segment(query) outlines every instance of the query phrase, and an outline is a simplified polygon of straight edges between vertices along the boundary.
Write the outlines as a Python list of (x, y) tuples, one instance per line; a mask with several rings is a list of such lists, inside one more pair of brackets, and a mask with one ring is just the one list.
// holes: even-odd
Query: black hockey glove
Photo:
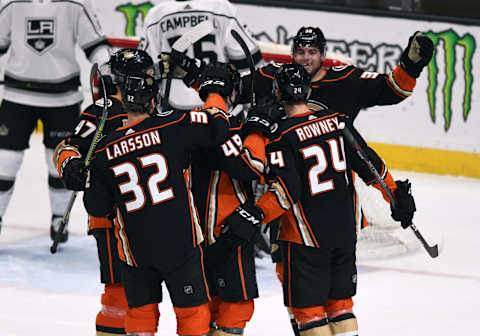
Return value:
[(212, 62), (204, 67), (201, 74), (199, 79), (198, 90), (200, 98), (205, 102), (209, 94), (214, 93), (220, 94), (224, 99), (231, 96), (235, 85), (235, 75), (230, 69), (228, 64), (224, 63), (216, 62)]
[(433, 55), (434, 50), (434, 46), (432, 40), (428, 37), (423, 35), (417, 30), (410, 38), (407, 46), (403, 52), (400, 59), (400, 65), (411, 77), (418, 78), (422, 70), (430, 61)]
[(206, 252), (207, 267), (218, 263), (235, 248), (251, 241), (258, 232), (262, 221), (264, 217), (262, 210), (251, 203), (245, 203), (237, 208), (227, 219), (221, 230), (220, 236), (219, 236), (214, 244), (207, 247)]
[(416, 208), (414, 199), (411, 193), (411, 184), (408, 179), (404, 181), (395, 181), (397, 188), (394, 192), (395, 202), (395, 207), (391, 207), (391, 215), (394, 220), (401, 222), (401, 226), (405, 229), (409, 227), (412, 223), (412, 221)]
[(66, 159), (62, 164), (61, 170), (62, 180), (64, 184), (67, 189), (77, 191), (81, 191), (85, 190), (86, 181), (87, 177), (87, 173), (85, 168), (85, 164), (83, 160), (77, 157), (71, 157)]
[(171, 53), (163, 53), (159, 55), (160, 62), (159, 63), (159, 67), (162, 78), (165, 78), (170, 71), (173, 78), (181, 79), (185, 84), (190, 87), (195, 84), (203, 69), (205, 65), (201, 60), (195, 58), (191, 58), (180, 52), (172, 49)]
[(247, 115), (246, 120), (242, 126), (242, 133), (244, 137), (253, 132), (259, 132), (266, 136), (270, 139), (278, 128), (278, 121), (286, 114), (282, 106), (275, 104), (268, 104), (266, 105), (257, 105), (250, 109)]
[(256, 206), (250, 203), (245, 203), (238, 207), (226, 220), (223, 226), (221, 231), (221, 235), (229, 233), (237, 237), (246, 242), (251, 241), (257, 232), (264, 217), (263, 211)]

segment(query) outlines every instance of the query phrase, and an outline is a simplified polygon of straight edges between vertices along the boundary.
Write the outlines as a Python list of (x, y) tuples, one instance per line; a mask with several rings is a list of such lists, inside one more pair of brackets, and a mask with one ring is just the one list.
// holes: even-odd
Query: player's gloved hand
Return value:
[(258, 132), (264, 135), (269, 138), (272, 137), (275, 132), (278, 128), (278, 121), (286, 114), (282, 106), (277, 104), (267, 104), (265, 105), (257, 105), (250, 109), (247, 115), (246, 121), (242, 124), (242, 134), (245, 136), (253, 132)]
[(397, 188), (394, 192), (395, 202), (395, 207), (391, 207), (391, 214), (392, 218), (396, 221), (400, 221), (402, 228), (407, 229), (412, 223), (412, 221), (416, 208), (414, 199), (411, 193), (411, 184), (408, 179), (404, 181), (395, 181)]
[(81, 191), (85, 190), (85, 187), (87, 178), (87, 174), (84, 161), (78, 157), (69, 157), (62, 163), (61, 170), (62, 181), (67, 189), (77, 191)]
[(253, 240), (254, 236), (258, 233), (262, 221), (264, 217), (262, 210), (251, 203), (245, 203), (240, 206), (226, 219), (226, 223), (222, 227), (220, 235), (214, 244), (207, 247), (206, 252), (206, 260), (207, 268), (211, 265), (217, 264), (225, 258), (225, 256), (232, 252), (235, 247), (240, 246), (248, 242)]
[(226, 219), (221, 231), (221, 235), (230, 233), (239, 238), (245, 242), (251, 241), (257, 232), (262, 221), (264, 217), (263, 211), (258, 207), (251, 203), (247, 202), (238, 207), (230, 216)]
[(430, 61), (433, 55), (434, 50), (434, 46), (432, 40), (428, 37), (423, 35), (417, 30), (410, 38), (407, 46), (403, 52), (400, 59), (400, 65), (411, 77), (418, 78), (422, 70)]
[(191, 58), (180, 52), (172, 49), (171, 53), (163, 53), (159, 55), (160, 62), (159, 65), (161, 76), (164, 79), (170, 71), (173, 78), (181, 79), (189, 87), (195, 84), (205, 65), (201, 60), (195, 58)]
[(228, 64), (219, 62), (212, 62), (204, 67), (200, 75), (198, 82), (198, 90), (200, 98), (205, 102), (209, 94), (214, 93), (220, 94), (225, 99), (231, 96), (235, 85), (235, 80), (240, 78), (236, 78), (235, 74)]
[[(115, 95), (117, 92), (117, 88), (115, 84), (113, 84), (112, 76), (108, 75), (102, 75), (103, 83), (105, 83), (105, 89), (107, 96), (111, 95)], [(103, 97), (103, 87), (102, 80), (98, 80), (98, 92), (100, 97)]]

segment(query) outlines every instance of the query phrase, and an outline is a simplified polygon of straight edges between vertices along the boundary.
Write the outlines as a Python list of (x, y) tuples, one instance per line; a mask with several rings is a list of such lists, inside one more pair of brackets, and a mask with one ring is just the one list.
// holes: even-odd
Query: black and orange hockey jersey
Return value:
[(264, 158), (256, 159), (255, 150), (251, 151), (243, 147), (239, 120), (232, 120), (227, 141), (218, 146), (195, 151), (192, 155), (192, 189), (200, 217), (205, 238), (204, 242), (207, 246), (213, 244), (220, 233), (220, 229), (226, 218), (241, 204), (251, 197), (250, 181), (255, 180), (260, 180), (264, 172)]
[[(87, 155), (101, 119), (103, 113), (104, 99), (102, 98), (90, 105), (81, 113), (74, 133), (71, 137), (67, 138), (58, 145), (55, 151), (54, 162), (61, 178), (61, 167), (68, 158), (72, 157), (80, 157), (84, 160)], [(114, 96), (109, 96), (107, 100), (108, 116), (103, 130), (103, 134), (108, 134), (114, 131), (118, 128), (124, 125), (127, 119), (127, 114), (124, 112), (121, 100)], [(113, 222), (105, 218), (96, 218), (89, 216), (88, 225), (90, 235), (92, 230), (109, 228), (113, 227)]]
[[(89, 105), (80, 115), (74, 134), (60, 143), (56, 148), (54, 161), (60, 175), (61, 167), (64, 160), (71, 156), (80, 154), (83, 159), (87, 154), (100, 122), (103, 112), (104, 98), (98, 100), (93, 104)], [(127, 119), (127, 115), (123, 109), (122, 102), (116, 97), (110, 96), (107, 100), (108, 116), (103, 130), (103, 134), (108, 134), (123, 126)]]
[(105, 137), (100, 143), (90, 171), (90, 184), (84, 194), (84, 203), (88, 212), (95, 217), (106, 217), (116, 209), (115, 227), (119, 243), (119, 254), (121, 259), (131, 266), (171, 263), (184, 257), (203, 240), (197, 214), (190, 188), (189, 163), (191, 151), (203, 147), (210, 147), (225, 141), (228, 133), (228, 119), (222, 110), (211, 108), (207, 110), (184, 112), (175, 111), (167, 116), (156, 118), (147, 118), (121, 128)]
[[(372, 183), (374, 177), (343, 137), (342, 123), (350, 127), (341, 114), (332, 110), (312, 111), (280, 121), (279, 136), (266, 146), (266, 155), (271, 177), (269, 190), (256, 204), (264, 210), (266, 223), (283, 214), (279, 239), (313, 247), (330, 247), (351, 246), (356, 240), (356, 226), (354, 200), (352, 196), (353, 184), (351, 170), (355, 171), (366, 183)], [(380, 158), (373, 156), (373, 163), (378, 171), (384, 171), (384, 165)]]
[[(312, 110), (333, 109), (348, 116), (354, 121), (361, 109), (379, 105), (390, 105), (399, 103), (411, 95), (416, 83), (416, 79), (408, 75), (404, 69), (398, 66), (391, 72), (387, 74), (366, 71), (353, 66), (334, 66), (328, 70), (324, 78), (312, 83), (312, 92), (309, 98), (309, 106)], [(268, 98), (273, 99), (272, 87), (274, 75), (280, 64), (269, 64), (256, 71), (254, 80), (255, 97), (258, 104)], [(248, 102), (250, 80), (245, 76), (244, 83), (247, 88), (243, 91), (242, 102)]]

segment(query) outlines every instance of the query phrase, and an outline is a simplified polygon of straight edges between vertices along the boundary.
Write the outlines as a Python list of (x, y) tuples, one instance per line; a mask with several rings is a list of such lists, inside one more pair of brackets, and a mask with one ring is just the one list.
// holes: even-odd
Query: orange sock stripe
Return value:
[(328, 299), (326, 304), (325, 309), (327, 313), (331, 313), (336, 311), (347, 310), (352, 308), (354, 304), (353, 305), (353, 300), (354, 299), (350, 298), (349, 299), (337, 300)]
[(290, 307), (291, 311), (293, 314), (296, 320), (299, 325), (304, 325), (313, 322), (322, 320), (326, 318), (325, 310), (325, 306), (315, 306), (311, 307), (306, 307), (300, 308)]
[(254, 309), (254, 302), (253, 300), (234, 302), (228, 302), (221, 300), (219, 306), (219, 312), (218, 317), (216, 320), (217, 325), (226, 328), (245, 328), (246, 324), (250, 320), (253, 315)]
[(182, 308), (174, 306), (174, 310), (177, 318), (177, 335), (203, 335), (207, 334), (210, 329), (210, 312), (209, 307), (207, 302), (198, 306)]

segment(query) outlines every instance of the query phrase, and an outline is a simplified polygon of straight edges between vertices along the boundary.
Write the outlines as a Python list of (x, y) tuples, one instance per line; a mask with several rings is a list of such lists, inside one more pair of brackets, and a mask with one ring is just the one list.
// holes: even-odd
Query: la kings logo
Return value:
[(55, 18), (26, 18), (26, 42), (34, 51), (40, 55), (44, 53), (49, 49), (54, 46), (55, 42), (55, 32), (56, 22)]

